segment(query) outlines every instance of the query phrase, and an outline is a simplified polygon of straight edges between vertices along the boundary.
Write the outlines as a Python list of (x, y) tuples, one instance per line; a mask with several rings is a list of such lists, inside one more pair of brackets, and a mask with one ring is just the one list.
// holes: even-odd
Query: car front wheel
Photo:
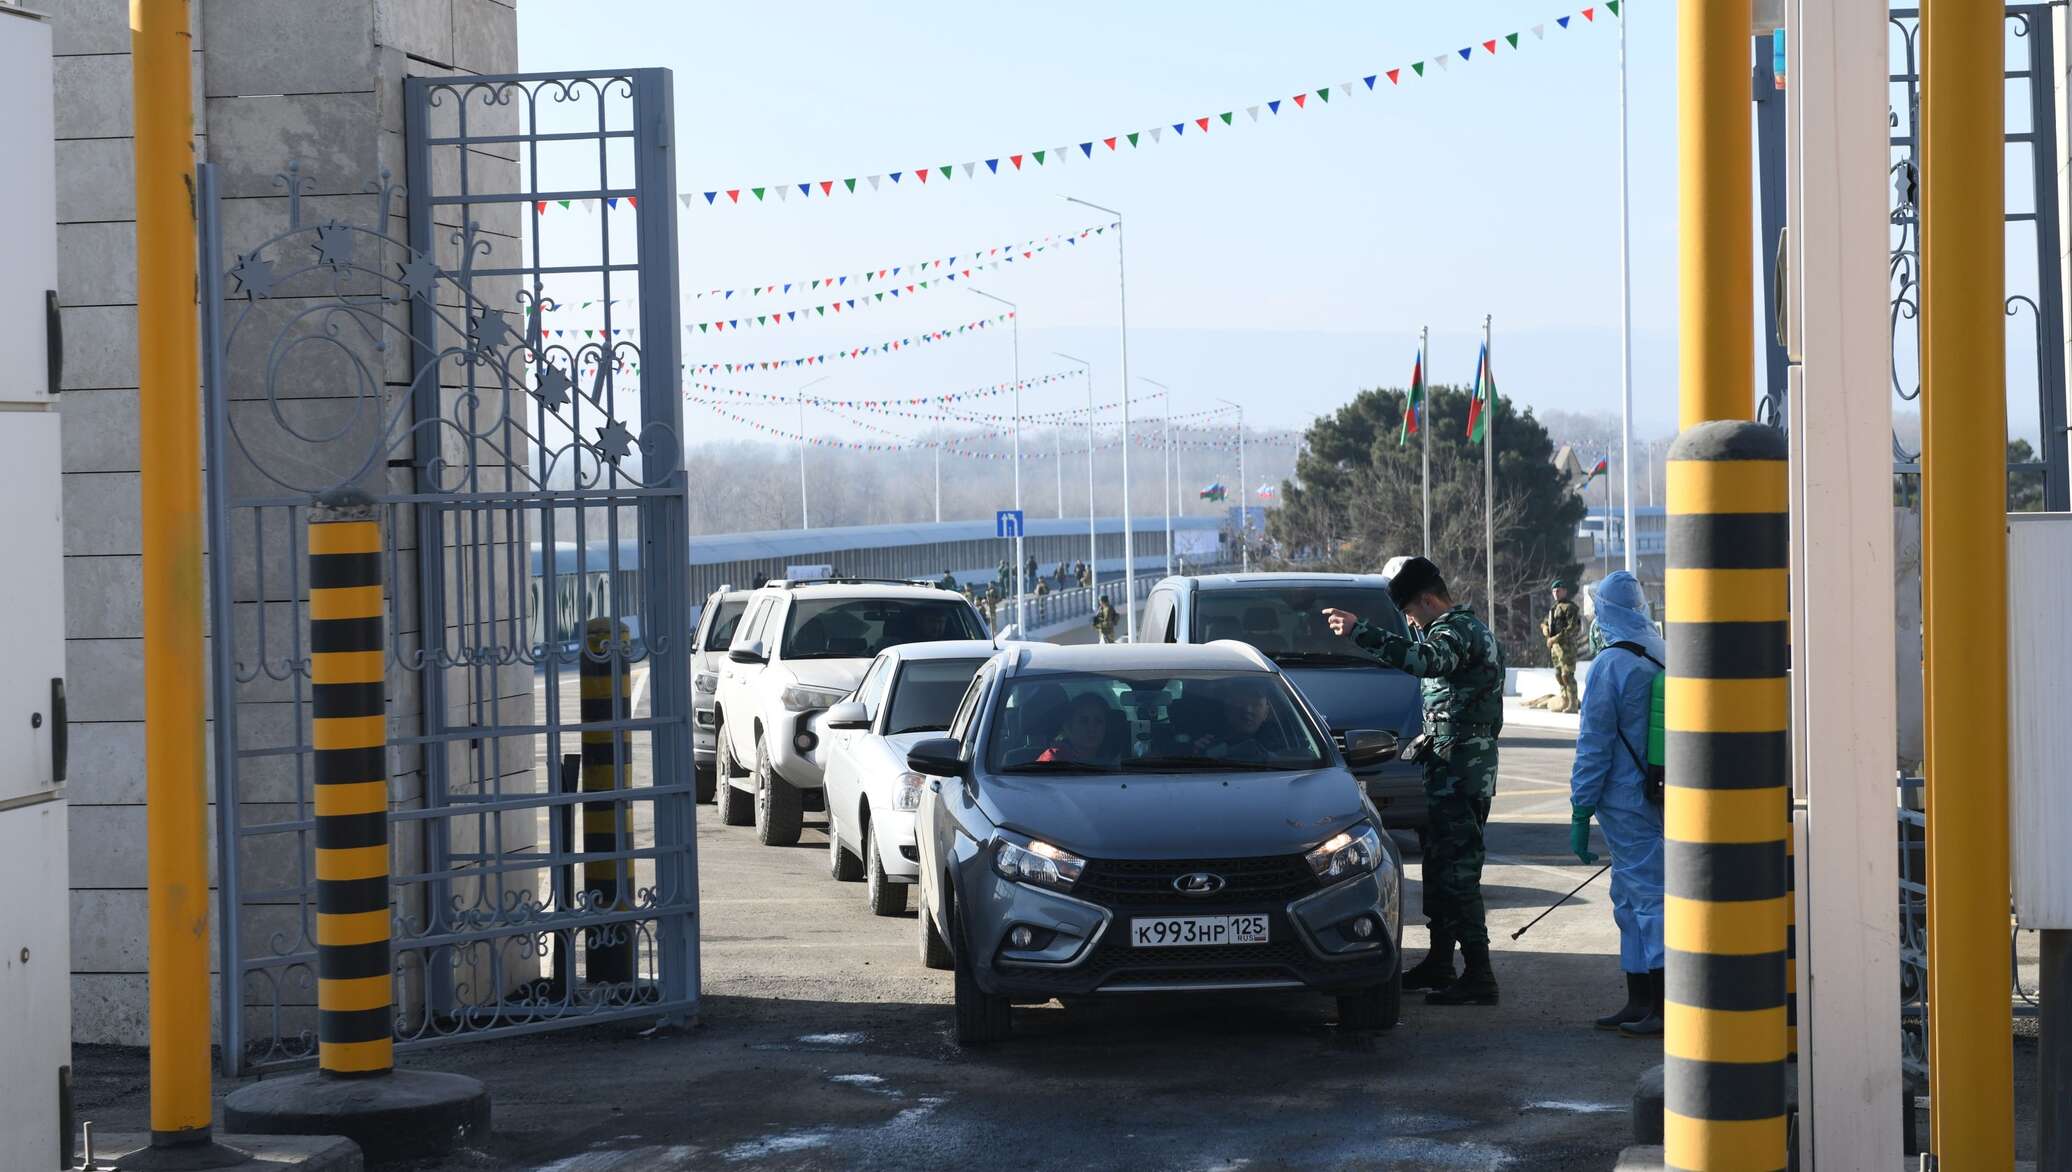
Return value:
[(755, 776), (755, 823), (758, 841), (767, 846), (789, 846), (798, 843), (803, 821), (803, 812), (800, 791), (777, 774), (771, 763), (766, 743), (758, 737)]
[(1400, 1017), (1402, 986), (1401, 962), (1385, 985), (1337, 997), (1340, 1024), (1343, 1029), (1357, 1031), (1385, 1031), (1394, 1028)]
[(905, 885), (892, 882), (885, 873), (881, 855), (876, 839), (866, 826), (866, 848), (868, 859), (868, 900), (871, 911), (882, 918), (905, 914), (908, 903), (908, 891)]
[(716, 795), (717, 811), (722, 825), (738, 827), (751, 825), (754, 816), (751, 797), (734, 783), (740, 771), (729, 741), (722, 730), (717, 752), (716, 771)]
[(830, 812), (827, 830), (829, 841), (831, 878), (838, 882), (854, 882), (863, 877), (863, 867), (861, 861), (841, 843), (834, 817)]
[(957, 927), (958, 942), (954, 956), (954, 998), (955, 1040), (961, 1045), (980, 1045), (1003, 1041), (1010, 1036), (1012, 1027), (1011, 1004), (1007, 997), (988, 994), (983, 991), (976, 978), (972, 938), (962, 921), (961, 910), (953, 898), (951, 906), (952, 923)]

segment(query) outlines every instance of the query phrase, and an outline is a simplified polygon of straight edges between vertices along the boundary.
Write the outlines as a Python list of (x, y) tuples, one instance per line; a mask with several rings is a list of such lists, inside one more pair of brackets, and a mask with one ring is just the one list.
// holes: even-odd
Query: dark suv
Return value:
[[(1349, 641), (1329, 633), (1321, 612), (1328, 607), (1351, 611), (1375, 626), (1402, 634), (1408, 630), (1405, 620), (1390, 598), (1385, 576), (1311, 573), (1256, 573), (1164, 578), (1148, 596), (1139, 628), (1141, 643), (1200, 643), (1232, 638), (1252, 645), (1274, 661), (1325, 719), (1335, 737), (1352, 728), (1388, 730), (1407, 740), (1422, 730), (1422, 707), (1418, 680), (1398, 670), (1383, 666)], [(1422, 833), (1429, 824), (1421, 771), (1416, 764), (1391, 758), (1356, 770), (1389, 827)]]
[(1394, 751), (1393, 735), (1352, 729), (1342, 751), (1272, 662), (1242, 643), (1203, 646), (1016, 644), (980, 668), (946, 736), (911, 747), (908, 767), (930, 778), (917, 817), (921, 954), (930, 967), (955, 968), (956, 1035), (961, 1042), (995, 1041), (1009, 1033), (1012, 1003), (1072, 996), (1250, 989), (1312, 990), (1336, 995), (1343, 1025), (1383, 1030), (1395, 1025), (1400, 1003), (1401, 862), (1350, 767)]

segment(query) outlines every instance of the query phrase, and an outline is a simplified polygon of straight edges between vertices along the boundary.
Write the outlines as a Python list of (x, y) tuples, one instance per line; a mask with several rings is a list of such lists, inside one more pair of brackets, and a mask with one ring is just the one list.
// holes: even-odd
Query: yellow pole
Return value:
[(1753, 277), (1750, 81), (1750, 0), (1706, 0), (1679, 6), (1680, 216), (1680, 428), (1707, 421), (1752, 419), (1754, 390)]
[(1932, 1148), (1945, 1172), (2013, 1167), (2012, 1047), (2007, 944), (2010, 860), (2007, 749), (2005, 475), (2003, 18), (2000, 5), (1963, 0), (1925, 0), (1921, 7), (1923, 144), (1922, 189), (1922, 478), (1929, 1005)]
[(137, 258), (143, 642), (146, 742), (151, 1131), (155, 1147), (209, 1142), (211, 1125), (211, 1023), (208, 966), (209, 889), (205, 854), (203, 585), (196, 302), (197, 250), (193, 195), (191, 56), (188, 0), (131, 0)]

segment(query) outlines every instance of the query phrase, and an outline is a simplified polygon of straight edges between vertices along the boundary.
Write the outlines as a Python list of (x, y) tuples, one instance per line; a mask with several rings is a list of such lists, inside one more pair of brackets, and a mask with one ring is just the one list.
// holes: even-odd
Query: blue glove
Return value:
[(1594, 864), (1600, 856), (1588, 849), (1590, 836), (1590, 823), (1595, 811), (1594, 806), (1572, 806), (1572, 819), (1570, 829), (1570, 849), (1585, 865)]

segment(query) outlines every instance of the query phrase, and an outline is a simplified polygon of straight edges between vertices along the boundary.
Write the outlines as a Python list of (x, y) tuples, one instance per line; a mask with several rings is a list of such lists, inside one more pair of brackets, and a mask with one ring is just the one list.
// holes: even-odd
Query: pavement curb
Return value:
[[(220, 1172), (281, 1172), (291, 1169), (301, 1172), (363, 1172), (365, 1165), (360, 1148), (349, 1139), (335, 1135), (290, 1135), (222, 1134), (214, 1137), (216, 1144), (247, 1154), (250, 1158), (241, 1163), (218, 1166)], [(117, 1133), (96, 1136), (93, 1168), (106, 1168), (148, 1149), (150, 1138), (144, 1133)]]
[(488, 1134), (492, 1112), (487, 1091), (478, 1080), (448, 1073), (397, 1070), (370, 1077), (344, 1077), (320, 1071), (261, 1081), (236, 1090), (224, 1099), (224, 1125), (227, 1131), (269, 1136), (340, 1135), (358, 1144), (368, 1166), (448, 1152), (471, 1137)]

